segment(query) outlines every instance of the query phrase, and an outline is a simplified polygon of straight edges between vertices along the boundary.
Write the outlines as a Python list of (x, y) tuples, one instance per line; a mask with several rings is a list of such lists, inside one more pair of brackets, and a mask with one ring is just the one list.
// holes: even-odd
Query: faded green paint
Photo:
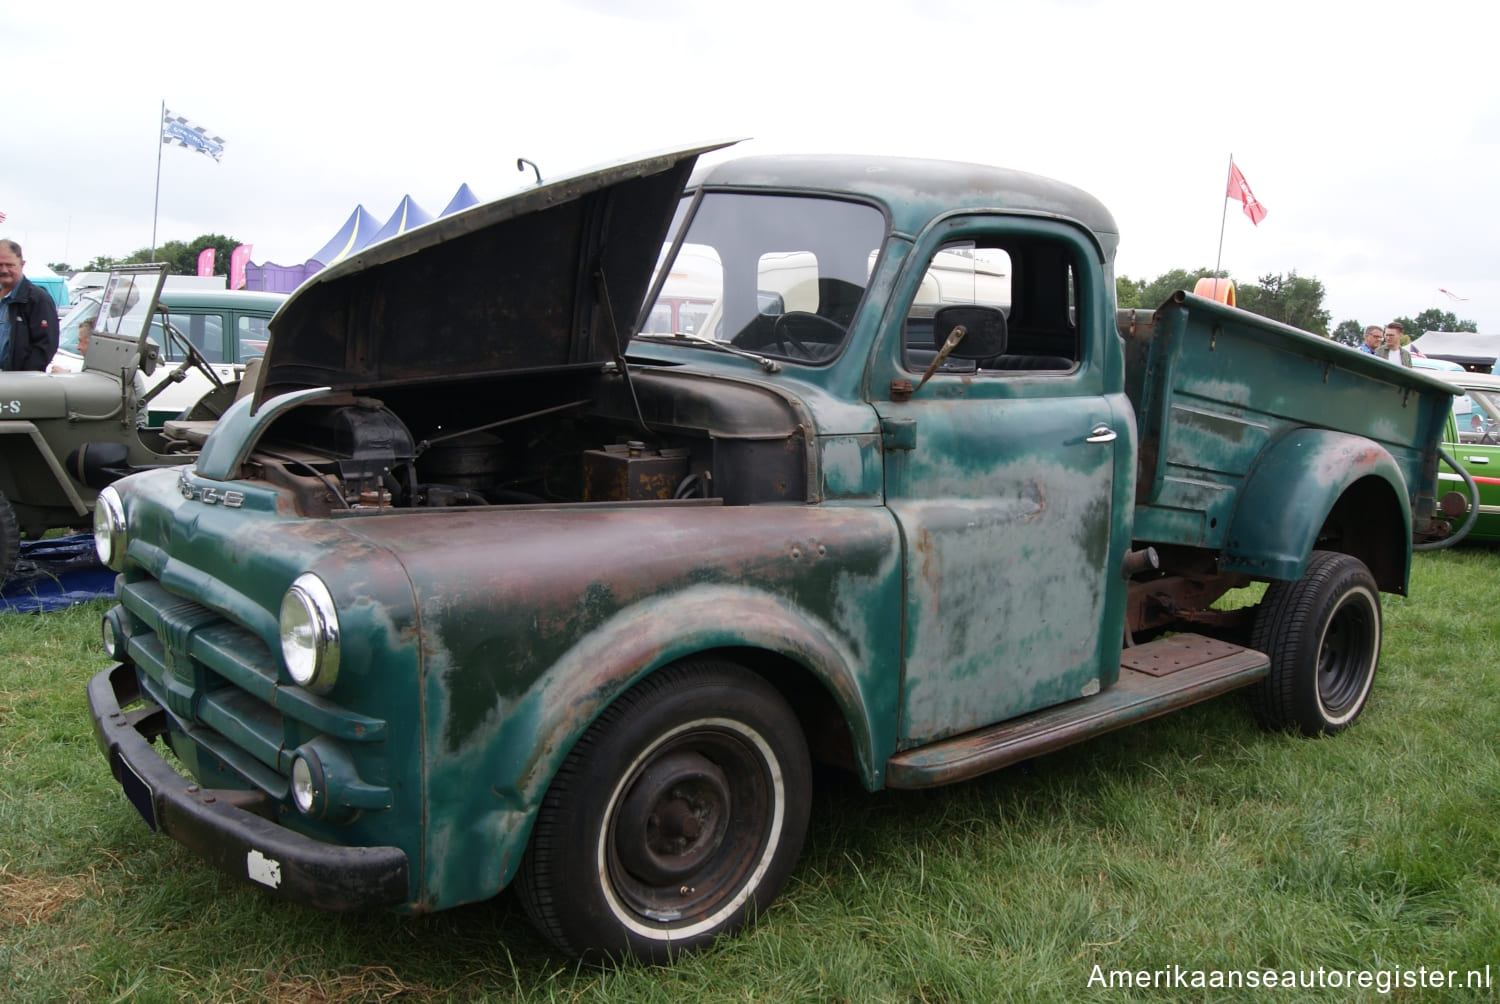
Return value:
[[(1137, 325), (1129, 346), (1132, 368), (1130, 389), (1144, 446), (1135, 535), (1153, 542), (1224, 548), (1233, 525), (1244, 526), (1240, 512), (1286, 496), (1285, 485), (1267, 488), (1248, 507), (1239, 497), (1265, 451), (1284, 437), (1307, 428), (1335, 429), (1358, 438), (1394, 462), (1393, 496), (1403, 511), (1431, 514), (1436, 442), (1452, 397), (1450, 386), (1420, 371), (1404, 370), (1325, 339), (1187, 294), (1162, 306), (1155, 325)], [(1309, 458), (1303, 465), (1319, 484), (1312, 497), (1299, 493), (1298, 507), (1319, 523), (1350, 478)], [(1242, 544), (1259, 553), (1245, 561), (1278, 578), (1291, 567), (1268, 557), (1271, 549), (1297, 555), (1303, 539), (1259, 540), (1241, 530)]]
[[(243, 741), (220, 746), (237, 780), (272, 794), (284, 825), (333, 844), (401, 847), (411, 864), (413, 912), (489, 897), (515, 875), (541, 798), (584, 729), (630, 685), (672, 661), (706, 651), (755, 650), (799, 669), (829, 695), (847, 727), (860, 780), (879, 789), (895, 756), (909, 783), (960, 775), (950, 737), (1103, 691), (1119, 681), (1127, 592), (1121, 561), (1134, 544), (1197, 548), (1262, 577), (1295, 574), (1328, 512), (1357, 477), (1397, 501), (1399, 514), (1370, 533), (1404, 560), (1414, 512), (1430, 506), (1446, 385), (1190, 296), (1124, 339), (1115, 328), (1112, 218), (1092, 197), (1047, 179), (971, 166), (839, 158), (753, 159), (712, 168), (701, 181), (739, 191), (798, 191), (857, 197), (879, 207), (890, 227), (837, 357), (779, 364), (656, 342), (622, 375), (572, 354), (571, 329), (552, 346), (569, 376), (538, 376), (589, 435), (633, 438), (641, 423), (711, 456), (749, 446), (766, 451), (774, 476), (804, 486), (804, 495), (762, 504), (545, 505), (390, 509), (311, 519), (247, 464), (272, 426), (298, 408), (336, 399), (318, 388), (270, 394), (255, 414), (246, 400), (227, 413), (191, 473), (155, 472), (122, 484), (131, 543), (123, 593), (136, 661), (185, 723), (206, 708), (220, 733)], [(900, 393), (922, 377), (903, 340), (929, 260), (953, 240), (1045, 247), (1067, 272), (1045, 331), (1019, 297), (1007, 307), (1013, 330), (1069, 348), (1068, 369), (940, 371), (914, 395)], [(333, 691), (316, 699), (291, 685), (278, 654), (277, 607), (291, 580), (312, 569), (330, 586), (344, 633), (343, 667)], [(305, 821), (286, 802), (291, 751), (312, 740), (335, 742), (364, 787), (389, 792), (389, 804), (338, 824)], [(359, 362), (405, 405), (455, 385), (417, 383), (375, 358)], [(355, 265), (336, 274), (341, 316), (361, 317), (366, 279)], [(332, 367), (343, 343), (287, 348)], [(186, 762), (214, 771), (215, 754), (178, 737)], [(320, 330), (312, 293), (288, 332)], [(1236, 686), (1264, 671), (1253, 652), (1236, 663)], [(571, 272), (560, 286), (567, 304), (588, 294)], [(503, 224), (526, 215), (520, 203), (487, 214)], [(286, 387), (323, 370), (286, 366)], [(503, 325), (488, 333), (494, 362), (502, 361)], [(411, 244), (418, 265), (438, 233)], [(587, 331), (574, 347), (598, 350), (598, 331)], [(339, 338), (369, 341), (352, 320)], [(393, 254), (380, 267), (398, 273), (407, 259)], [(237, 508), (220, 505), (225, 490), (242, 493)]]

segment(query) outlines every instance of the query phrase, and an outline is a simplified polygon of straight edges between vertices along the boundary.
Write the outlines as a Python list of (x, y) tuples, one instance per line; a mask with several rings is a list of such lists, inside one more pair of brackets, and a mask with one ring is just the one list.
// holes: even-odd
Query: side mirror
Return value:
[(919, 391), (948, 357), (976, 360), (1002, 354), (1006, 345), (1006, 318), (1002, 311), (994, 307), (974, 305), (950, 305), (938, 309), (933, 316), (933, 343), (941, 346), (913, 392)]
[(1007, 338), (1006, 316), (998, 307), (964, 304), (944, 306), (935, 311), (933, 322), (933, 338), (935, 347), (944, 348), (956, 328), (963, 328), (964, 332), (946, 355), (959, 359), (980, 360), (1003, 354), (1006, 350)]

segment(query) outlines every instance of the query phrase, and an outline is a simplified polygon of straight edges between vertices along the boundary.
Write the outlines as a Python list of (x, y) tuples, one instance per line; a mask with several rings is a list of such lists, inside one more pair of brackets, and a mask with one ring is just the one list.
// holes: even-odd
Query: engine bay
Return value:
[(252, 451), (242, 474), (291, 492), (300, 515), (456, 507), (698, 501), (734, 505), (807, 501), (805, 430), (786, 402), (764, 390), (740, 387), (728, 393), (718, 383), (677, 377), (634, 380), (634, 399), (624, 381), (602, 375), (597, 380), (505, 386), (384, 389), (380, 397), (341, 394), (295, 408), (273, 422)]

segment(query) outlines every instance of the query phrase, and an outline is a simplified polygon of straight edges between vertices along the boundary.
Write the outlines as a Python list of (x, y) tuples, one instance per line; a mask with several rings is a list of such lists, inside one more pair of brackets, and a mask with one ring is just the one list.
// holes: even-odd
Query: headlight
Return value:
[(299, 751), (292, 762), (291, 773), (291, 794), (298, 811), (307, 816), (320, 816), (325, 806), (326, 785), (323, 780), (321, 766), (316, 760), (316, 756), (309, 751)]
[(282, 653), (288, 672), (294, 682), (316, 692), (325, 692), (332, 688), (338, 674), (340, 651), (340, 633), (336, 609), (327, 587), (315, 574), (305, 573), (295, 580), (282, 599), (279, 622)]
[(100, 491), (96, 501), (93, 520), (95, 550), (102, 564), (115, 571), (121, 570), (124, 558), (126, 526), (122, 502), (114, 487), (106, 487)]

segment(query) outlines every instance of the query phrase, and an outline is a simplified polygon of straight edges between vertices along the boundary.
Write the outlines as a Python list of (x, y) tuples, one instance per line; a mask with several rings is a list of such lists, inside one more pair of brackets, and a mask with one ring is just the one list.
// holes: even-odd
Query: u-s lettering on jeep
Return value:
[[(430, 911), (489, 897), (512, 882), (538, 928), (568, 954), (667, 958), (735, 929), (777, 895), (795, 864), (809, 814), (811, 763), (841, 764), (870, 788), (919, 788), (962, 780), (1241, 687), (1264, 724), (1314, 735), (1343, 730), (1364, 708), (1380, 656), (1382, 592), (1405, 592), (1413, 541), (1432, 534), (1437, 449), (1453, 389), (1433, 378), (1186, 292), (1153, 311), (1115, 311), (1116, 223), (1096, 199), (1056, 181), (982, 166), (900, 159), (783, 157), (736, 159), (692, 173), (704, 147), (607, 167), (468, 210), (384, 243), (309, 280), (278, 313), (256, 391), (227, 410), (192, 465), (135, 475), (102, 492), (95, 517), (100, 556), (121, 575), (103, 635), (116, 664), (89, 683), (97, 736), (122, 787), (148, 823), (223, 869), (316, 907)], [(692, 271), (693, 330), (638, 332)], [(1259, 604), (1221, 611), (1226, 592), (1267, 582)]]

